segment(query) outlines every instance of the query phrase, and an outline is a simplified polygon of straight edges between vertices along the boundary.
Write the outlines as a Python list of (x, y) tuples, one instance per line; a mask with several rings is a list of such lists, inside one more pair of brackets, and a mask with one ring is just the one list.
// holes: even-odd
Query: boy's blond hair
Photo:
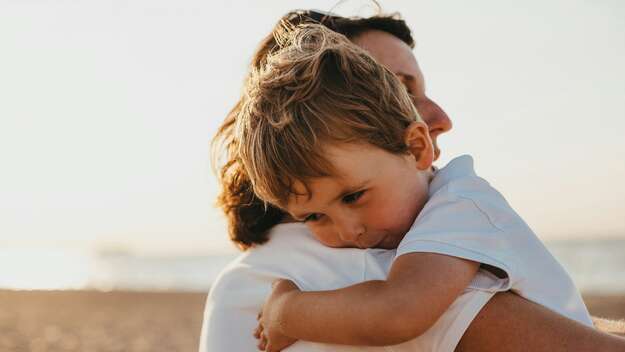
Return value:
[(278, 48), (268, 56), (265, 64), (251, 72), (245, 87), (234, 136), (238, 141), (238, 155), (250, 178), (255, 193), (263, 200), (281, 208), (285, 208), (290, 195), (295, 193), (292, 185), (299, 180), (305, 187), (311, 178), (334, 175), (333, 167), (323, 155), (325, 145), (329, 143), (369, 143), (395, 154), (406, 153), (407, 149), (404, 140), (404, 132), (410, 123), (421, 120), (405, 88), (392, 72), (378, 63), (363, 50), (353, 44), (345, 37), (317, 24), (305, 24), (294, 28), (286, 26), (277, 36)]

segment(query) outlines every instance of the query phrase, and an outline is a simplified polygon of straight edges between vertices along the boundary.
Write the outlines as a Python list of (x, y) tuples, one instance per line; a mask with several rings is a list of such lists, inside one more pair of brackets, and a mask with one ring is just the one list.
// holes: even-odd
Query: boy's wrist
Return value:
[(270, 299), (271, 303), (271, 309), (272, 313), (270, 313), (273, 329), (276, 329), (280, 334), (291, 337), (288, 333), (287, 328), (297, 322), (298, 316), (290, 316), (298, 310), (295, 308), (295, 300), (301, 291), (292, 281), (284, 279), (278, 279), (272, 285), (273, 291)]
[(297, 298), (301, 295), (301, 291), (297, 290), (286, 292), (280, 297), (278, 304), (279, 304), (277, 314), (278, 329), (280, 333), (288, 337), (292, 337), (288, 330), (288, 326), (293, 326), (289, 322), (293, 323), (297, 317), (293, 317), (291, 313), (292, 309), (296, 306), (296, 302)]

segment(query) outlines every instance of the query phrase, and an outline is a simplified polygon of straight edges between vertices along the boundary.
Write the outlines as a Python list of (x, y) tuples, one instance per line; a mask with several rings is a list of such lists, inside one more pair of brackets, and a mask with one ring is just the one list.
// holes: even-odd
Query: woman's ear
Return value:
[(408, 149), (409, 153), (413, 155), (416, 161), (418, 170), (427, 170), (431, 168), (434, 158), (434, 148), (429, 133), (429, 128), (424, 122), (414, 121), (406, 129), (404, 135), (404, 141)]

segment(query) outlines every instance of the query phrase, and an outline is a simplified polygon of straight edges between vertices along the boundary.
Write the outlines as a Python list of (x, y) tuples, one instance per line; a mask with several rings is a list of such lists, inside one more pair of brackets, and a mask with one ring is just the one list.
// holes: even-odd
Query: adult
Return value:
[[(384, 279), (394, 256), (393, 250), (370, 249), (366, 250), (327, 248), (315, 241), (302, 223), (289, 223), (288, 217), (279, 210), (265, 205), (255, 197), (234, 153), (236, 141), (231, 138), (239, 103), (226, 119), (217, 137), (217, 143), (228, 148), (228, 161), (222, 169), (221, 178), (224, 188), (220, 201), (229, 219), (231, 240), (247, 251), (224, 270), (215, 283), (208, 298), (199, 351), (213, 351), (228, 350), (237, 351), (252, 350), (256, 342), (252, 336), (256, 316), (275, 279), (283, 276), (294, 281), (304, 290), (333, 289), (365, 280)], [(510, 293), (497, 293), (497, 282), (491, 282), (485, 286), (468, 288), (427, 332), (418, 338), (390, 348), (336, 346), (300, 341), (289, 348), (294, 351), (359, 351), (472, 350), (488, 351), (515, 350), (555, 351), (586, 350), (622, 350), (625, 346), (625, 339), (602, 333), (568, 319)], [(429, 127), (435, 145), (438, 136), (451, 128), (451, 121), (442, 109), (426, 96), (423, 77), (412, 51), (414, 44), (410, 31), (404, 22), (396, 16), (381, 16), (349, 19), (310, 11), (295, 11), (282, 18), (294, 24), (304, 21), (320, 22), (334, 30), (345, 35), (398, 75), (413, 98), (415, 106)], [(270, 34), (262, 43), (252, 62), (253, 67), (261, 67), (268, 53), (276, 44)]]

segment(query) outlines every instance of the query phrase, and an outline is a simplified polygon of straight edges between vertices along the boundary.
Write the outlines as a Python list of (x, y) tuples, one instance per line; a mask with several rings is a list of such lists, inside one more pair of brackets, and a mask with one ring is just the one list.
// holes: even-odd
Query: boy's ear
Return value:
[(404, 142), (405, 142), (409, 152), (413, 155), (417, 163), (417, 168), (420, 170), (427, 170), (431, 168), (434, 158), (434, 148), (429, 133), (429, 128), (424, 122), (414, 121), (406, 129), (404, 135)]

